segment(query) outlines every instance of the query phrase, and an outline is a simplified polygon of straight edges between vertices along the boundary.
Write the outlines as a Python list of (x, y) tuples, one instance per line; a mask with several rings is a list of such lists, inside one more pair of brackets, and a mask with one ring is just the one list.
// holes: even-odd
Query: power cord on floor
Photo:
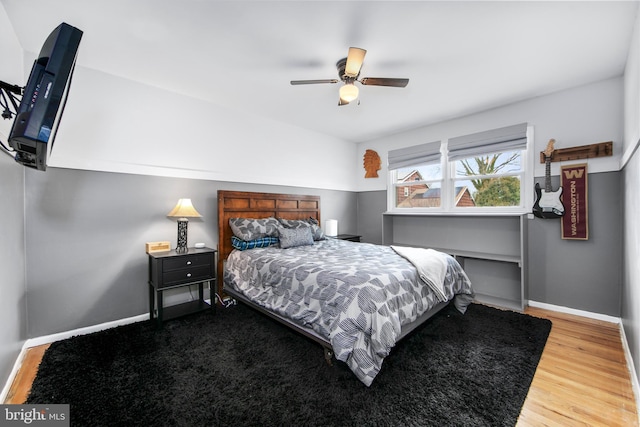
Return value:
[(217, 299), (222, 306), (226, 308), (237, 305), (237, 301), (233, 298), (229, 297), (228, 296), (224, 298), (224, 300), (216, 293), (215, 295)]
[[(215, 293), (215, 296), (218, 302), (225, 308), (229, 308), (229, 307), (237, 305), (237, 301), (233, 298), (229, 296), (227, 296), (223, 299), (217, 294), (219, 293)], [(190, 285), (189, 287), (189, 293), (192, 301), (194, 301), (196, 298), (193, 292), (194, 291)]]

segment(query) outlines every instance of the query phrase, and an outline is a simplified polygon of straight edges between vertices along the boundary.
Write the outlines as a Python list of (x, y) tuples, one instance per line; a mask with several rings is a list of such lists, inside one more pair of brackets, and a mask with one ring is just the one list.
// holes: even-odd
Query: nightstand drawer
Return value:
[(187, 255), (179, 257), (165, 259), (163, 263), (163, 272), (167, 272), (173, 270), (197, 267), (202, 266), (206, 267), (211, 266), (212, 258), (211, 254), (196, 254), (192, 255)]
[(200, 266), (170, 271), (164, 273), (161, 288), (173, 286), (182, 283), (195, 282), (210, 279), (213, 274), (211, 265), (206, 265), (204, 266)]

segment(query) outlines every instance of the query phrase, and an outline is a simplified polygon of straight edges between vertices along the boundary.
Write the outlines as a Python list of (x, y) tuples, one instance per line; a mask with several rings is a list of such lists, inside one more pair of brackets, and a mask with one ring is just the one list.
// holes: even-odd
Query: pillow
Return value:
[(310, 217), (306, 220), (311, 226), (312, 231), (314, 236), (314, 240), (324, 240), (325, 236), (324, 232), (320, 226), (318, 221), (314, 218)]
[(271, 236), (249, 241), (242, 240), (235, 236), (232, 236), (231, 241), (234, 248), (241, 251), (249, 249), (267, 247), (274, 244), (278, 243), (279, 239), (276, 237), (271, 237)]
[(313, 245), (314, 243), (312, 232), (310, 227), (303, 227), (294, 229), (279, 227), (278, 230), (280, 243), (280, 247), (283, 249), (296, 247), (301, 246)]
[(324, 233), (317, 220), (313, 218), (309, 217), (308, 219), (300, 220), (294, 220), (288, 219), (278, 218), (278, 220), (285, 228), (294, 229), (305, 227), (310, 227), (312, 232), (313, 240), (323, 240), (325, 237)]
[(278, 237), (278, 230), (279, 223), (277, 219), (273, 217), (268, 218), (257, 219), (243, 218), (229, 218), (229, 224), (234, 235), (240, 239), (246, 241), (251, 241), (263, 238), (264, 237)]

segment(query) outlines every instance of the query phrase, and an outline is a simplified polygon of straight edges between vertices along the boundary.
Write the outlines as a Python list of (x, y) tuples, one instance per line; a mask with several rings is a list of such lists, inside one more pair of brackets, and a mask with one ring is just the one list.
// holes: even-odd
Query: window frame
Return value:
[[(533, 133), (533, 127), (528, 125), (526, 129), (526, 147), (521, 152), (521, 172), (500, 174), (500, 176), (520, 176), (520, 206), (462, 207), (454, 206), (455, 198), (454, 192), (456, 181), (462, 180), (455, 174), (455, 160), (449, 160), (448, 143), (449, 139), (441, 139), (440, 150), (441, 154), (440, 163), (442, 170), (441, 191), (440, 207), (424, 207), (402, 208), (396, 206), (396, 195), (397, 187), (403, 186), (397, 182), (397, 170), (388, 170), (387, 197), (387, 212), (395, 214), (419, 215), (432, 214), (463, 215), (467, 214), (478, 215), (505, 215), (524, 214), (532, 211), (534, 200), (534, 161), (533, 148), (534, 144)], [(423, 164), (415, 164), (416, 168), (429, 164), (437, 164), (437, 161)], [(494, 154), (496, 151), (487, 151), (485, 155)], [(421, 182), (435, 182), (434, 180), (420, 181)]]

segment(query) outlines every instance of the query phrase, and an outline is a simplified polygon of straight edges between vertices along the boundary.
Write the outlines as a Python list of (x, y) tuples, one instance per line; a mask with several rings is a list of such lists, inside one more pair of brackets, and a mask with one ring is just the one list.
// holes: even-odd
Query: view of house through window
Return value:
[(395, 206), (399, 208), (434, 207), (441, 207), (441, 199), (442, 169), (439, 163), (435, 165), (427, 165), (412, 167), (401, 168), (396, 171), (396, 184), (395, 188), (396, 198)]
[(393, 188), (394, 199), (389, 209), (400, 210), (422, 208), (427, 210), (434, 209), (446, 211), (463, 210), (467, 208), (493, 208), (493, 210), (523, 208), (525, 165), (524, 158), (527, 150), (511, 150), (497, 153), (481, 154), (466, 158), (449, 160), (446, 155), (429, 164), (407, 166), (391, 170), (390, 177)]

